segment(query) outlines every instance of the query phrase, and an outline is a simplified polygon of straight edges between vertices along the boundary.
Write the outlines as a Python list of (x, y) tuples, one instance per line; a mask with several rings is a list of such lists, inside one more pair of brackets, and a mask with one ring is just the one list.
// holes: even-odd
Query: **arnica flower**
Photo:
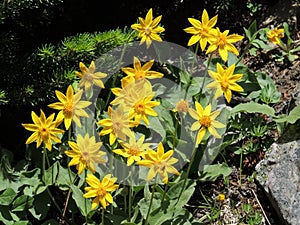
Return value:
[(113, 101), (110, 102), (111, 105), (115, 105), (122, 104), (124, 105), (125, 111), (129, 111), (132, 106), (133, 106), (135, 99), (154, 94), (152, 90), (152, 85), (147, 79), (143, 79), (135, 80), (132, 76), (128, 76), (121, 79), (121, 88), (117, 87), (113, 88), (111, 88), (111, 90), (116, 97)]
[(123, 141), (119, 141), (119, 142), (123, 149), (117, 149), (113, 150), (113, 152), (127, 158), (127, 166), (129, 166), (133, 164), (135, 162), (137, 162), (141, 160), (141, 156), (142, 158), (147, 150), (148, 151), (150, 148), (151, 143), (144, 143), (145, 137), (143, 134), (138, 141), (136, 139), (134, 135), (135, 134), (131, 135), (129, 139), (129, 143)]
[(159, 26), (159, 22), (160, 22), (162, 17), (161, 15), (153, 19), (152, 8), (147, 12), (145, 19), (139, 17), (139, 22), (140, 23), (131, 25), (131, 28), (138, 31), (139, 32), (138, 37), (139, 38), (141, 38), (140, 45), (146, 42), (147, 49), (148, 48), (149, 48), (153, 40), (161, 42), (162, 40), (159, 34), (165, 30), (163, 27)]
[(157, 147), (157, 151), (152, 150), (148, 150), (146, 154), (144, 155), (143, 160), (137, 162), (138, 165), (144, 166), (150, 168), (147, 175), (147, 180), (148, 182), (152, 180), (157, 174), (159, 175), (161, 180), (166, 184), (168, 183), (168, 173), (174, 174), (176, 175), (180, 175), (180, 174), (174, 166), (171, 166), (174, 164), (179, 160), (173, 157), (172, 156), (174, 152), (173, 150), (170, 150), (165, 153), (164, 152), (164, 148), (162, 143), (160, 142)]
[(78, 133), (77, 139), (77, 143), (76, 143), (72, 141), (68, 141), (68, 143), (72, 150), (68, 150), (64, 152), (66, 155), (72, 158), (68, 165), (72, 166), (76, 165), (76, 168), (78, 172), (78, 174), (81, 174), (84, 169), (87, 168), (93, 173), (95, 173), (96, 169), (95, 165), (97, 164), (101, 164), (106, 162), (106, 160), (102, 157), (106, 155), (106, 153), (102, 151), (100, 151), (101, 145), (102, 147), (102, 142), (96, 142), (95, 136), (89, 137), (88, 133), (83, 137), (79, 134)]
[(193, 27), (189, 27), (184, 29), (184, 31), (190, 34), (192, 34), (192, 37), (189, 39), (188, 46), (190, 46), (198, 42), (200, 42), (200, 46), (202, 51), (204, 51), (208, 41), (210, 29), (211, 31), (215, 25), (216, 25), (218, 16), (217, 15), (210, 19), (209, 18), (207, 11), (204, 9), (202, 15), (202, 22), (199, 21), (199, 20), (192, 18), (188, 18), (189, 22), (193, 25)]
[(142, 66), (141, 63), (137, 57), (134, 57), (134, 59), (133, 68), (129, 67), (123, 67), (122, 70), (127, 76), (131, 76), (135, 78), (135, 80), (144, 79), (150, 79), (159, 78), (163, 77), (163, 73), (158, 72), (150, 70), (154, 63), (154, 60), (151, 60), (147, 62)]
[(117, 138), (120, 138), (122, 140), (126, 141), (126, 136), (130, 137), (132, 134), (130, 128), (135, 126), (135, 125), (130, 119), (127, 112), (126, 114), (124, 111), (123, 105), (121, 104), (114, 110), (110, 105), (108, 108), (108, 112), (109, 118), (103, 119), (97, 122), (98, 125), (103, 126), (102, 130), (99, 133), (100, 136), (103, 136), (109, 134), (109, 145), (113, 145)]
[(92, 205), (91, 209), (93, 210), (101, 203), (102, 207), (105, 209), (109, 204), (113, 203), (113, 198), (111, 194), (111, 192), (115, 191), (119, 186), (118, 184), (115, 184), (117, 178), (112, 178), (112, 174), (107, 174), (103, 179), (101, 182), (97, 177), (92, 174), (87, 174), (86, 181), (89, 186), (84, 188), (86, 192), (83, 196), (85, 198), (94, 198), (92, 201)]
[(83, 92), (84, 91), (80, 90), (74, 95), (74, 91), (72, 87), (72, 85), (69, 85), (67, 89), (66, 95), (65, 95), (61, 92), (57, 90), (55, 92), (57, 97), (60, 102), (53, 103), (48, 105), (49, 107), (60, 111), (57, 116), (63, 118), (64, 118), (64, 123), (67, 130), (69, 129), (72, 121), (73, 120), (77, 126), (81, 127), (80, 117), (88, 117), (87, 111), (82, 110), (92, 104), (88, 101), (81, 100), (81, 97)]
[(244, 37), (240, 35), (236, 34), (227, 35), (229, 34), (229, 30), (225, 30), (224, 32), (220, 32), (219, 28), (217, 28), (210, 31), (210, 36), (208, 40), (210, 44), (206, 52), (206, 54), (213, 52), (218, 49), (218, 52), (222, 59), (222, 60), (226, 62), (228, 58), (228, 51), (234, 53), (235, 55), (239, 55), (239, 53), (235, 46), (232, 44), (239, 41), (243, 39)]
[(189, 102), (183, 99), (179, 100), (176, 104), (175, 109), (173, 109), (173, 112), (186, 113), (188, 112), (189, 108)]
[(280, 39), (284, 37), (284, 29), (281, 29), (275, 28), (267, 32), (267, 36), (269, 40), (270, 41), (275, 44), (280, 44)]
[(37, 142), (36, 148), (37, 146), (37, 148), (41, 145), (42, 141), (50, 152), (52, 149), (52, 141), (56, 142), (57, 143), (61, 143), (61, 139), (56, 136), (59, 134), (63, 134), (64, 130), (57, 128), (60, 124), (63, 121), (58, 118), (54, 121), (55, 113), (51, 114), (47, 119), (46, 117), (43, 111), (44, 110), (40, 110), (40, 117), (38, 117), (32, 110), (31, 115), (32, 119), (34, 123), (35, 124), (22, 124), (23, 127), (28, 130), (34, 132), (27, 140), (25, 144), (29, 144), (35, 141)]
[(196, 139), (196, 144), (199, 144), (202, 140), (205, 135), (207, 130), (208, 130), (210, 134), (217, 138), (221, 138), (221, 137), (218, 133), (215, 128), (223, 128), (226, 126), (220, 122), (215, 120), (215, 119), (220, 113), (220, 111), (217, 111), (211, 112), (211, 104), (207, 105), (204, 110), (200, 103), (196, 101), (195, 104), (196, 110), (191, 108), (189, 109), (189, 113), (193, 119), (198, 120), (192, 124), (191, 129), (193, 131), (199, 130), (198, 131)]
[(104, 85), (102, 80), (101, 79), (106, 77), (107, 75), (107, 74), (100, 72), (95, 72), (95, 68), (96, 69), (94, 61), (92, 61), (88, 69), (84, 64), (85, 63), (80, 62), (79, 65), (81, 72), (75, 71), (75, 74), (81, 79), (78, 85), (80, 87), (84, 87), (86, 92), (88, 90), (89, 90), (93, 84), (101, 88), (104, 88)]
[(224, 92), (224, 95), (228, 103), (230, 103), (232, 96), (232, 91), (241, 92), (243, 91), (243, 88), (239, 85), (236, 82), (242, 78), (243, 74), (233, 74), (235, 69), (235, 64), (233, 64), (227, 68), (223, 68), (221, 64), (217, 63), (217, 72), (216, 72), (209, 70), (208, 72), (210, 76), (214, 81), (208, 84), (207, 87), (209, 89), (216, 89), (215, 95), (215, 99), (219, 98)]

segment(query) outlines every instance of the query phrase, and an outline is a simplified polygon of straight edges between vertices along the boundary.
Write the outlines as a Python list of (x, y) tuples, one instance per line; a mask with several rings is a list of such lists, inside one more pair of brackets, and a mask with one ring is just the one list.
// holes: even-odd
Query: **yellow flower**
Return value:
[(112, 178), (111, 176), (113, 175), (109, 174), (108, 174), (104, 177), (102, 181), (100, 181), (97, 177), (92, 174), (87, 174), (86, 182), (87, 182), (89, 186), (85, 188), (86, 193), (82, 196), (85, 198), (94, 198), (92, 201), (92, 205), (91, 209), (93, 210), (101, 203), (102, 207), (105, 209), (109, 204), (113, 203), (113, 198), (111, 194), (109, 193), (114, 191), (120, 186), (117, 184), (115, 184), (117, 178)]
[(65, 95), (61, 92), (56, 90), (55, 92), (57, 97), (60, 102), (53, 103), (48, 105), (49, 107), (61, 111), (57, 114), (59, 118), (64, 118), (64, 120), (65, 128), (68, 130), (71, 124), (72, 120), (76, 123), (77, 126), (81, 127), (80, 118), (81, 117), (88, 117), (88, 114), (82, 109), (88, 107), (91, 103), (92, 102), (80, 100), (83, 92), (82, 90), (78, 91), (74, 96), (74, 91), (71, 85), (69, 85), (67, 89), (66, 95)]
[(275, 44), (280, 44), (280, 39), (284, 37), (284, 29), (281, 29), (275, 28), (267, 32), (267, 36), (270, 41)]
[(113, 152), (127, 158), (127, 165), (129, 166), (136, 162), (140, 161), (143, 156), (148, 149), (149, 151), (151, 143), (144, 143), (145, 136), (143, 134), (137, 142), (134, 135), (135, 134), (131, 135), (129, 139), (129, 143), (127, 143), (123, 141), (119, 141), (120, 145), (124, 148), (122, 149), (117, 149), (113, 150)]
[[(135, 80), (144, 79), (148, 78), (149, 79), (159, 78), (163, 77), (163, 74), (159, 72), (153, 71), (150, 70), (154, 63), (154, 60), (149, 61), (147, 62), (142, 66), (141, 67), (141, 63), (137, 57), (134, 57), (134, 61), (133, 66), (134, 68), (127, 67), (123, 67), (122, 70), (125, 73), (129, 76), (135, 78)], [(125, 78), (126, 80), (126, 77)]]
[(40, 110), (41, 113), (39, 118), (32, 110), (31, 116), (34, 123), (35, 124), (22, 124), (23, 127), (28, 130), (34, 132), (27, 140), (25, 144), (29, 144), (35, 141), (37, 142), (36, 148), (37, 146), (37, 148), (42, 144), (40, 143), (44, 142), (46, 147), (50, 152), (52, 149), (52, 144), (51, 140), (57, 143), (61, 143), (61, 140), (56, 135), (64, 133), (64, 131), (56, 127), (63, 121), (58, 118), (56, 119), (58, 120), (54, 120), (55, 113), (52, 114), (47, 118), (42, 110)]
[(107, 75), (107, 74), (100, 72), (95, 72), (95, 65), (94, 61), (92, 61), (88, 69), (81, 61), (79, 64), (79, 65), (81, 72), (75, 71), (75, 73), (78, 77), (82, 78), (81, 79), (78, 85), (80, 87), (84, 87), (86, 91), (90, 89), (93, 84), (94, 84), (100, 87), (100, 88), (104, 88), (104, 85), (101, 79), (106, 77)]
[(173, 112), (187, 113), (189, 109), (189, 102), (183, 99), (182, 99), (176, 103), (175, 109), (173, 109)]
[(145, 19), (139, 17), (139, 22), (140, 23), (131, 25), (131, 28), (138, 31), (139, 33), (138, 37), (141, 38), (140, 44), (146, 43), (147, 48), (149, 48), (153, 40), (161, 42), (162, 40), (160, 36), (158, 34), (164, 31), (165, 29), (162, 27), (158, 25), (161, 20), (162, 16), (161, 15), (153, 19), (152, 8), (147, 12)]
[(144, 166), (150, 168), (150, 169), (147, 175), (147, 180), (148, 182), (152, 180), (157, 174), (159, 175), (161, 180), (166, 184), (168, 183), (168, 173), (174, 174), (176, 175), (180, 175), (180, 174), (174, 166), (171, 166), (174, 164), (179, 160), (173, 157), (172, 156), (174, 152), (173, 150), (170, 150), (165, 153), (164, 152), (164, 148), (162, 143), (160, 142), (157, 147), (157, 151), (152, 150), (148, 150), (146, 154), (144, 155), (143, 160), (137, 162), (138, 165)]
[(235, 55), (239, 55), (239, 53), (235, 46), (232, 44), (239, 41), (243, 39), (244, 37), (240, 35), (236, 34), (234, 34), (228, 35), (229, 31), (230, 30), (225, 30), (224, 33), (220, 32), (219, 28), (217, 28), (210, 31), (210, 36), (208, 40), (210, 44), (206, 52), (206, 54), (210, 53), (218, 49), (219, 54), (224, 61), (226, 62), (228, 58), (228, 51), (234, 53)]
[(209, 35), (209, 31), (214, 27), (217, 21), (218, 16), (217, 15), (210, 19), (209, 18), (207, 11), (204, 9), (202, 15), (202, 22), (199, 21), (199, 20), (192, 18), (188, 18), (189, 22), (193, 25), (193, 27), (189, 27), (184, 29), (184, 31), (190, 34), (192, 34), (192, 37), (189, 39), (188, 46), (190, 46), (198, 42), (199, 41), (200, 42), (200, 46), (203, 52), (207, 44)]
[(69, 166), (73, 166), (76, 165), (76, 169), (78, 170), (78, 174), (81, 174), (84, 169), (87, 168), (93, 173), (95, 173), (95, 164), (99, 164), (104, 163), (107, 161), (102, 157), (107, 154), (106, 153), (102, 151), (98, 150), (102, 147), (102, 142), (96, 142), (95, 137), (95, 136), (90, 137), (87, 133), (84, 138), (79, 134), (78, 133), (77, 139), (77, 143), (70, 141), (68, 141), (69, 146), (73, 149), (71, 150), (64, 151), (66, 155), (72, 158), (70, 162), (69, 161)]
[(108, 114), (110, 118), (104, 119), (101, 120), (97, 122), (98, 125), (103, 126), (103, 128), (98, 135), (103, 136), (109, 134), (109, 142), (111, 146), (114, 142), (115, 142), (117, 138), (119, 138), (125, 141), (126, 140), (126, 136), (130, 137), (132, 134), (130, 127), (136, 126), (135, 125), (130, 119), (127, 112), (125, 114), (124, 109), (122, 104), (118, 106), (116, 110), (114, 110), (110, 105), (108, 109)]
[(217, 63), (217, 72), (216, 72), (209, 70), (208, 72), (211, 77), (214, 81), (208, 84), (206, 88), (212, 89), (216, 89), (215, 98), (216, 99), (222, 95), (224, 92), (224, 95), (228, 103), (231, 101), (232, 95), (232, 91), (240, 92), (244, 89), (239, 85), (236, 82), (242, 78), (243, 74), (233, 74), (235, 69), (235, 64), (233, 64), (227, 68), (224, 69), (221, 64)]
[(209, 132), (209, 133), (215, 137), (217, 138), (221, 138), (221, 137), (218, 133), (215, 128), (223, 128), (226, 126), (225, 125), (215, 120), (215, 119), (220, 113), (220, 111), (217, 111), (211, 112), (211, 104), (207, 105), (205, 109), (203, 109), (200, 103), (196, 101), (195, 104), (196, 110), (191, 108), (189, 110), (189, 114), (190, 114), (192, 118), (196, 119), (197, 121), (192, 124), (191, 129), (193, 131), (198, 130), (197, 136), (196, 139), (196, 144), (199, 144), (205, 135), (206, 133), (207, 128)]
[(225, 195), (220, 193), (217, 198), (219, 202), (223, 202), (225, 199)]
[(159, 103), (161, 102), (153, 101), (152, 100), (154, 96), (155, 95), (151, 95), (144, 97), (135, 102), (135, 103), (129, 112), (129, 116), (130, 118), (134, 118), (135, 122), (138, 123), (141, 121), (139, 120), (143, 120), (146, 125), (150, 125), (149, 124), (148, 116), (156, 116), (158, 115), (154, 109), (152, 108), (161, 104)]

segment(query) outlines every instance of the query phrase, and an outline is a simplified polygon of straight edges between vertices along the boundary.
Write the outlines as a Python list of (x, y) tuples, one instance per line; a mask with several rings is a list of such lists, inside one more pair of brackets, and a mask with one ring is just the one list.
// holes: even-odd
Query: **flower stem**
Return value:
[(101, 225), (104, 225), (104, 218), (105, 214), (105, 210), (102, 206), (102, 214)]
[(152, 187), (152, 191), (150, 201), (148, 210), (144, 225), (148, 225), (149, 218), (150, 214), (153, 201), (155, 189), (157, 182), (157, 177), (156, 175), (155, 182)]
[(130, 175), (130, 179), (129, 192), (128, 208), (129, 212), (129, 221), (131, 218), (132, 203), (133, 187), (133, 167), (131, 167)]
[[(211, 63), (212, 57), (212, 53), (210, 53), (209, 56), (208, 60), (207, 65), (203, 79), (202, 85), (201, 88), (201, 93), (203, 93), (204, 86), (206, 77), (207, 77), (210, 63)], [(201, 96), (200, 94), (199, 99)]]

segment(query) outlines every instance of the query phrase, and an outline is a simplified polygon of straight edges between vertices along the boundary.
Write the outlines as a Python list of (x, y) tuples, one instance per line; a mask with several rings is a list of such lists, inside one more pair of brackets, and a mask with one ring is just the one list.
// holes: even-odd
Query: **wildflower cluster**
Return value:
[[(155, 58), (144, 61), (134, 54), (131, 66), (127, 65), (121, 68), (118, 74), (108, 74), (101, 71), (93, 60), (88, 67), (82, 62), (78, 63), (80, 71), (74, 71), (79, 79), (73, 85), (69, 85), (65, 94), (58, 90), (54, 91), (58, 101), (47, 105), (51, 109), (58, 110), (57, 116), (54, 112), (47, 118), (42, 108), (39, 118), (34, 111), (31, 115), (33, 124), (22, 124), (24, 128), (34, 133), (27, 139), (26, 144), (36, 142), (36, 149), (44, 143), (44, 154), (54, 146), (62, 143), (66, 133), (68, 149), (63, 152), (68, 158), (68, 170), (76, 170), (76, 178), (70, 186), (74, 185), (77, 178), (84, 179), (82, 189), (86, 192), (81, 195), (85, 199), (91, 199), (91, 210), (96, 210), (100, 203), (104, 212), (109, 205), (116, 206), (112, 192), (121, 193), (116, 190), (122, 186), (116, 183), (119, 178), (111, 168), (115, 166), (112, 157), (118, 158), (131, 172), (124, 177), (132, 179), (134, 170), (138, 168), (145, 172), (144, 179), (146, 183), (154, 182), (151, 197), (147, 196), (140, 201), (149, 204), (148, 213), (141, 212), (142, 219), (148, 224), (156, 187), (162, 194), (162, 204), (166, 197), (170, 204), (168, 213), (172, 212), (171, 219), (179, 201), (184, 201), (182, 197), (188, 185), (188, 176), (194, 160), (199, 160), (194, 157), (200, 150), (207, 146), (209, 138), (220, 139), (226, 126), (220, 117), (222, 110), (217, 107), (217, 100), (224, 96), (227, 104), (231, 103), (233, 92), (244, 93), (242, 81), (245, 75), (237, 69), (240, 59), (229, 63), (229, 55), (239, 56), (239, 52), (235, 44), (243, 39), (243, 35), (229, 34), (229, 30), (221, 31), (217, 26), (218, 15), (210, 18), (205, 8), (202, 14), (202, 21), (192, 18), (187, 18), (192, 26), (184, 29), (185, 32), (192, 35), (186, 46), (196, 45), (209, 56), (204, 77), (200, 82), (190, 74), (184, 85), (180, 83), (178, 90), (183, 90), (184, 94), (175, 101), (160, 97), (152, 81), (159, 81), (165, 77), (164, 73), (153, 70)], [(131, 29), (137, 30), (141, 45), (145, 43), (148, 50), (155, 41), (162, 42), (160, 35), (165, 29), (159, 24), (163, 16), (154, 17), (151, 8), (145, 18), (138, 18), (139, 23), (131, 25)], [(114, 98), (109, 98), (103, 112), (91, 115), (91, 108), (97, 104), (94, 100), (94, 89), (108, 89)], [(167, 129), (167, 125), (162, 127), (167, 130), (160, 141), (154, 142), (150, 134), (142, 131), (146, 129), (156, 129), (157, 124), (153, 124), (156, 118), (159, 125), (163, 115), (167, 113), (168, 117), (164, 121), (169, 124), (174, 124), (173, 128)], [(193, 143), (191, 158), (187, 159), (186, 153), (177, 148), (177, 144), (181, 141), (187, 144), (191, 139)], [(268, 32), (268, 38), (274, 43), (278, 43), (283, 36), (281, 29)], [(128, 211), (131, 220), (133, 205), (133, 180), (130, 180)], [(120, 78), (120, 86), (116, 86), (106, 87), (103, 79), (109, 77)], [(184, 163), (189, 162), (186, 173), (184, 176), (178, 168), (179, 156), (183, 158)], [(180, 127), (189, 136), (189, 140), (180, 140)], [(95, 130), (91, 132), (86, 122), (87, 119), (96, 119), (92, 125)], [(179, 190), (179, 195), (167, 194), (168, 187)], [(190, 92), (192, 85), (200, 87), (197, 93)], [(219, 195), (218, 200), (223, 202), (226, 195)], [(173, 95), (180, 95), (180, 91), (175, 90)], [(165, 185), (164, 191), (156, 184)], [(218, 59), (216, 64), (211, 63), (213, 58)], [(181, 187), (173, 184), (179, 182)]]

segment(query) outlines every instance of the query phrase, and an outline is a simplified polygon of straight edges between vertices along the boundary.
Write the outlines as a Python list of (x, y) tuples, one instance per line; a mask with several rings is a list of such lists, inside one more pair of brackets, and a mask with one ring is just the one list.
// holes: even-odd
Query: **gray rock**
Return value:
[(280, 224), (293, 225), (300, 225), (300, 152), (300, 140), (285, 143), (284, 142), (272, 144), (270, 150), (268, 151), (264, 160), (257, 164), (256, 169), (257, 174), (256, 178), (265, 191), (265, 192), (277, 213), (279, 218), (281, 219)]

